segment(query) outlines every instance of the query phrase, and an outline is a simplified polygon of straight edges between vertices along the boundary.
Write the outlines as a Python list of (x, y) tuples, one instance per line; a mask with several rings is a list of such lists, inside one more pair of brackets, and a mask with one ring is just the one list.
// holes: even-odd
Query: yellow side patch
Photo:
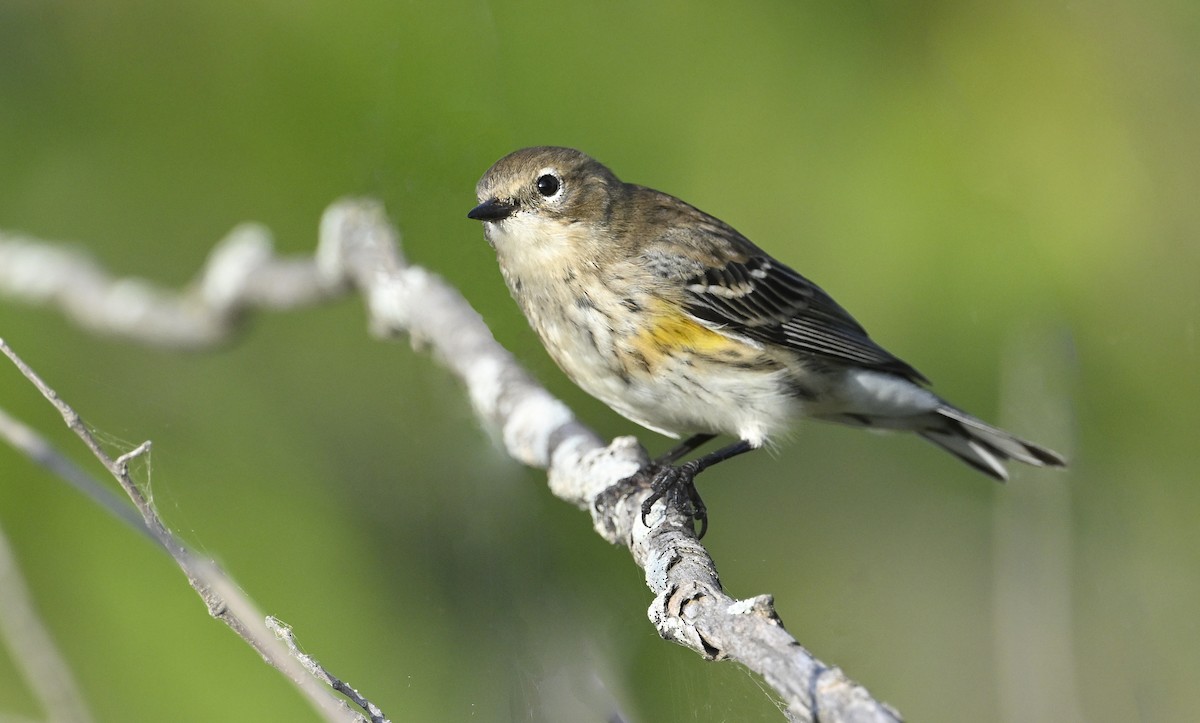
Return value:
[(651, 367), (658, 366), (665, 358), (675, 355), (698, 355), (702, 357), (717, 358), (728, 361), (742, 359), (755, 353), (754, 349), (743, 342), (737, 341), (709, 328), (682, 314), (666, 312), (649, 317), (650, 323), (631, 339), (631, 348), (641, 355)]

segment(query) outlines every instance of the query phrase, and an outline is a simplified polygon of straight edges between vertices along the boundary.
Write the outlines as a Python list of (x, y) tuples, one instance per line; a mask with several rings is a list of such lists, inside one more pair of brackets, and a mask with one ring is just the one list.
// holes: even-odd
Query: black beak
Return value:
[(480, 204), (471, 210), (467, 215), (468, 218), (481, 221), (498, 221), (506, 219), (515, 211), (516, 207), (514, 204), (500, 201), (494, 198), (492, 198)]

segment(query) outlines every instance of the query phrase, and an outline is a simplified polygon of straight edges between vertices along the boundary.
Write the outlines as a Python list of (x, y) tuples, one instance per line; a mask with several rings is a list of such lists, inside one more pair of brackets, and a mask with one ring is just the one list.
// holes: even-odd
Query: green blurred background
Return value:
[[(267, 223), (285, 253), (311, 253), (321, 209), (347, 193), (381, 197), (404, 233), (407, 255), (457, 284), (506, 345), (602, 435), (637, 433), (653, 452), (668, 445), (577, 392), (551, 364), (507, 295), (477, 223), (466, 220), (477, 177), (502, 154), (533, 143), (580, 146), (628, 179), (670, 191), (723, 218), (834, 293), (883, 343), (926, 373), (950, 400), (1071, 456), (1067, 473), (1019, 469), (1008, 486), (995, 485), (921, 441), (809, 424), (775, 454), (751, 455), (705, 475), (701, 486), (713, 516), (708, 542), (732, 595), (775, 594), (780, 614), (798, 640), (916, 721), (1187, 721), (1200, 705), (1200, 494), (1196, 464), (1200, 296), (1200, 6), (1194, 2), (657, 3), (315, 2), (5, 2), (0, 5), (0, 227), (82, 247), (115, 271), (179, 287), (192, 277), (217, 239), (246, 219)], [(780, 720), (753, 676), (660, 641), (644, 615), (651, 598), (626, 553), (598, 540), (585, 515), (550, 496), (542, 474), (511, 463), (473, 417), (460, 386), (425, 353), (369, 338), (360, 301), (255, 318), (233, 345), (196, 355), (167, 352), (80, 332), (57, 313), (0, 299), (0, 332), (119, 452), (152, 438), (152, 463), (139, 470), (168, 524), (227, 568), (266, 611), (294, 625), (306, 648), (398, 720)], [(100, 721), (312, 720), (314, 715), (282, 679), (205, 612), (169, 559), (9, 448), (0, 446), (0, 517), (40, 608)], [(0, 363), (0, 404), (85, 462), (88, 456), (16, 370)], [(6, 652), (0, 652), (0, 714), (41, 715)]]

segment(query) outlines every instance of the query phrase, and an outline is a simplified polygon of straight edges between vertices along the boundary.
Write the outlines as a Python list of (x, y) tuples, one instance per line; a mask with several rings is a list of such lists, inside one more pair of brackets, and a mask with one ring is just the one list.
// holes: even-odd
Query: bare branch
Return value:
[[(529, 377), (508, 351), (498, 344), (480, 317), (455, 289), (427, 270), (407, 264), (399, 251), (399, 238), (377, 201), (345, 200), (332, 205), (323, 215), (312, 273), (321, 294), (334, 294), (349, 286), (358, 289), (366, 303), (371, 331), (379, 335), (406, 334), (430, 346), (440, 360), (464, 382), (478, 416), (500, 429), (508, 453), (525, 464), (548, 470), (550, 488), (557, 496), (591, 513), (595, 529), (608, 541), (628, 547), (655, 597), (648, 614), (661, 636), (699, 652), (705, 659), (734, 659), (762, 676), (786, 703), (788, 718), (798, 721), (899, 721), (898, 713), (876, 700), (839, 670), (815, 659), (784, 629), (767, 594), (739, 601), (723, 592), (711, 557), (695, 537), (683, 512), (657, 504), (646, 526), (640, 520), (640, 507), (650, 490), (618, 482), (635, 473), (646, 461), (645, 452), (633, 438), (621, 437), (606, 446), (596, 434), (575, 420), (570, 410)], [(269, 254), (256, 255), (250, 268), (237, 270), (232, 260), (215, 275), (211, 261), (205, 275), (239, 281), (222, 286), (218, 308), (240, 309), (258, 305), (272, 295), (257, 286), (267, 280), (256, 271), (273, 266)], [(0, 294), (11, 286), (10, 274), (0, 273)], [(6, 257), (5, 238), (0, 235), (0, 269)], [(169, 342), (138, 336), (151, 344)], [(180, 309), (177, 299), (168, 308)]]
[(309, 673), (346, 697), (370, 714), (372, 723), (387, 723), (387, 719), (379, 708), (365, 698), (355, 689), (332, 674), (313, 657), (301, 651), (291, 626), (281, 622), (272, 616), (268, 616), (265, 621), (267, 627), (278, 639), (284, 643), (292, 657), (299, 661)]
[(214, 247), (199, 277), (181, 292), (165, 289), (138, 278), (113, 278), (88, 255), (75, 249), (46, 244), (23, 235), (0, 232), (0, 294), (25, 302), (56, 306), (81, 327), (102, 334), (123, 337), (151, 345), (181, 348), (208, 348), (228, 338), (247, 307), (283, 309), (314, 304), (344, 293), (345, 289), (322, 275), (314, 258), (283, 259), (275, 257), (270, 232), (258, 224), (244, 224), (234, 229)]
[(67, 482), (76, 489), (89, 497), (102, 508), (123, 522), (132, 529), (154, 540), (153, 536), (143, 523), (140, 515), (118, 496), (102, 485), (94, 478), (58, 452), (34, 430), (9, 415), (0, 408), (0, 436), (15, 449), (23, 453), (33, 461)]
[[(64, 420), (119, 483), (141, 514), (140, 520), (127, 514), (128, 508), (113, 502), (112, 495), (96, 480), (65, 459), (50, 443), (0, 410), (0, 437), (51, 470), (66, 472), (63, 476), (121, 519), (146, 533), (172, 556), (212, 615), (223, 622), (262, 656), (264, 660), (287, 676), (326, 720), (339, 723), (365, 721), (342, 700), (333, 696), (313, 678), (303, 664), (289, 655), (267, 629), (263, 615), (230, 577), (212, 561), (196, 554), (163, 524), (156, 511), (128, 473), (128, 462), (150, 450), (150, 442), (145, 442), (133, 450), (113, 460), (103, 451), (78, 414), (21, 359), (4, 340), (0, 338), (0, 350), (63, 416)], [(381, 714), (375, 718), (378, 708), (371, 704), (372, 721), (384, 720)], [(126, 512), (114, 511), (123, 508)]]

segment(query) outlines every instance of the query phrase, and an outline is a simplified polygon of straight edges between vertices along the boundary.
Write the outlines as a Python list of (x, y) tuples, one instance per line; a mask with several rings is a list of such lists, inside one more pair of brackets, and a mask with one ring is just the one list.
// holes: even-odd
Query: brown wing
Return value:
[(689, 301), (685, 308), (696, 317), (756, 340), (786, 346), (800, 352), (823, 357), (838, 363), (865, 367), (894, 373), (916, 381), (926, 381), (919, 372), (872, 341), (859, 323), (819, 287), (791, 269), (764, 255), (757, 255), (740, 262), (732, 262), (720, 268), (711, 268), (688, 280)]

